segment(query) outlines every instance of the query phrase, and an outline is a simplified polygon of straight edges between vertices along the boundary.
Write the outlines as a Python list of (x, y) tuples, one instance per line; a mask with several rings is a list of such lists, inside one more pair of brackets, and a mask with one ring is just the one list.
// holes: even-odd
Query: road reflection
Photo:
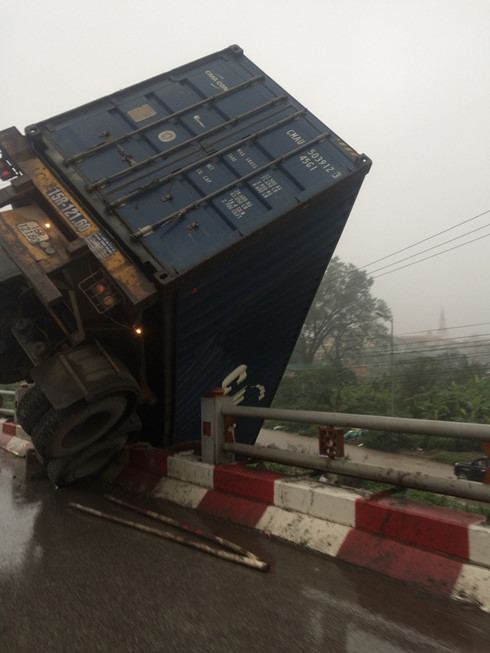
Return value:
[(22, 470), (23, 462), (11, 454), (5, 456), (2, 462), (2, 472), (0, 476), (0, 518), (2, 525), (0, 553), (0, 572), (3, 578), (17, 572), (24, 564), (27, 556), (34, 562), (42, 556), (42, 551), (38, 545), (32, 546), (36, 519), (43, 503), (38, 498), (26, 496), (23, 484), (15, 481), (18, 470)]

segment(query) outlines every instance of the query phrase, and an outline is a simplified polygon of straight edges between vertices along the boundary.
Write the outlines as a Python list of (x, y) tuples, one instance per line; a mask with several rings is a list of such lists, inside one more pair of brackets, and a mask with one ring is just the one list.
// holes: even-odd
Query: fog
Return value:
[[(0, 6), (2, 45), (0, 128), (16, 125), (19, 129), (237, 42), (248, 57), (356, 149), (374, 160), (336, 252), (341, 259), (366, 269), (374, 278), (373, 294), (387, 302), (393, 313), (395, 334), (437, 329), (442, 308), (450, 336), (490, 332), (490, 195), (488, 178), (490, 135), (490, 38), (490, 3), (486, 0), (310, 0), (226, 1), (219, 0), (170, 2), (163, 0), (88, 0), (75, 4), (62, 0), (20, 0)], [(428, 252), (382, 269), (378, 269), (424, 250)], [(401, 253), (374, 264), (367, 265), (403, 249)], [(418, 247), (407, 247), (425, 239)]]

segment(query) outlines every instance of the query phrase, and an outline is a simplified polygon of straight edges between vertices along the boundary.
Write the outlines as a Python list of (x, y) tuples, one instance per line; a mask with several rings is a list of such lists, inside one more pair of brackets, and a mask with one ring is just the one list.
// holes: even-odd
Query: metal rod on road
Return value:
[(221, 546), (229, 549), (242, 556), (248, 557), (252, 559), (258, 560), (257, 556), (235, 543), (215, 535), (204, 532), (198, 529), (194, 529), (174, 519), (153, 511), (145, 509), (117, 498), (111, 495), (103, 495), (107, 500), (149, 517), (190, 533), (199, 537), (215, 543)]
[(462, 498), (490, 503), (490, 487), (469, 481), (452, 480), (426, 475), (419, 472), (413, 473), (381, 467), (329, 459), (324, 457), (302, 454), (260, 446), (235, 443), (224, 443), (222, 448), (226, 452), (232, 452), (236, 454), (262, 460), (271, 461), (299, 467), (371, 480), (398, 486), (413, 488)]
[(237, 417), (257, 418), (316, 424), (330, 426), (338, 426), (352, 428), (360, 428), (416, 434), (422, 434), (482, 441), (490, 441), (490, 425), (471, 423), (428, 420), (422, 420), (410, 418), (334, 413), (318, 411), (250, 407), (246, 406), (238, 406), (231, 404), (222, 406), (222, 414)]
[(262, 571), (267, 571), (269, 568), (269, 564), (257, 558), (252, 558), (236, 554), (231, 552), (213, 548), (201, 542), (195, 542), (189, 539), (179, 536), (135, 522), (128, 520), (76, 503), (69, 503), (70, 507), (103, 519), (115, 522), (143, 532), (151, 534), (170, 541), (184, 545), (229, 561), (244, 565)]

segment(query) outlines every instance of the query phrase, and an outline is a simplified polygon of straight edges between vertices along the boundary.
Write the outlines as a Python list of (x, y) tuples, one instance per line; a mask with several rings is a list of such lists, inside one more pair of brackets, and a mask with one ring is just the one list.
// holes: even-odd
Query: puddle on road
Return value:
[(38, 500), (30, 501), (24, 491), (24, 484), (16, 479), (24, 473), (25, 460), (14, 457), (12, 454), (1, 452), (0, 457), (1, 468), (0, 479), (0, 519), (2, 526), (2, 533), (0, 539), (0, 573), (2, 577), (19, 570), (23, 565), (28, 556), (30, 561), (34, 558), (38, 558), (40, 552), (32, 545), (35, 521), (41, 507), (42, 502)]

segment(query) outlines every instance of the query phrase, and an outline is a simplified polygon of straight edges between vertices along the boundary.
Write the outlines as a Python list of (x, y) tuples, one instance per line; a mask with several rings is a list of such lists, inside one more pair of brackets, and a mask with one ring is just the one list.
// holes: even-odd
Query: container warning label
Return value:
[(87, 242), (89, 248), (96, 257), (100, 260), (105, 258), (115, 253), (117, 249), (109, 238), (100, 232), (98, 232), (89, 235), (85, 238), (85, 242)]
[(150, 104), (146, 103), (132, 109), (127, 112), (130, 117), (137, 123), (147, 119), (156, 115), (157, 113)]

